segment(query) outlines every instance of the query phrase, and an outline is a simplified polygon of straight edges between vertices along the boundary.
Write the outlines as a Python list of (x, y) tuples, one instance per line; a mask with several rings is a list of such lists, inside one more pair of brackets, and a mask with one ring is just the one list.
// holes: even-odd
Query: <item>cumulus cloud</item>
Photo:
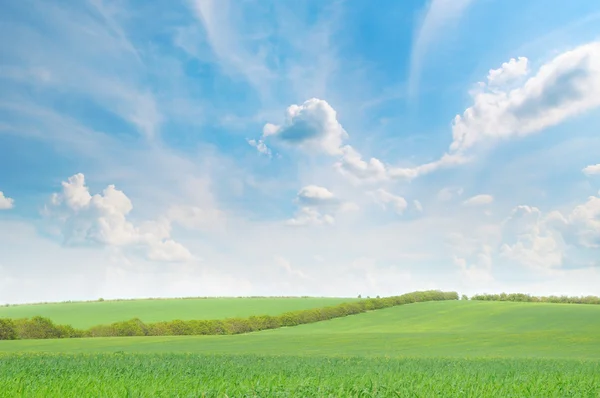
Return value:
[(560, 231), (567, 242), (584, 248), (595, 249), (600, 248), (600, 197), (594, 196), (590, 196), (585, 203), (577, 206), (568, 214), (564, 215), (558, 212), (552, 212), (548, 217), (548, 222), (558, 230)]
[(377, 204), (378, 204), (384, 209), (388, 209), (388, 206), (392, 207), (397, 214), (402, 215), (408, 206), (407, 201), (403, 197), (395, 195), (383, 189), (379, 189), (369, 193), (369, 194)]
[(564, 248), (562, 245), (560, 237), (549, 225), (538, 208), (527, 206), (518, 206), (513, 210), (511, 214), (503, 223), (503, 243), (500, 249), (500, 253), (504, 256), (519, 263), (532, 268), (543, 269), (556, 268), (562, 266)]
[[(451, 152), (462, 153), (484, 139), (503, 139), (535, 133), (543, 129), (557, 124), (569, 118), (600, 105), (600, 42), (593, 42), (563, 53), (542, 66), (535, 75), (526, 80), (521, 86), (510, 90), (496, 87), (491, 91), (484, 85), (473, 94), (474, 104), (461, 115), (456, 116), (453, 123), (453, 141), (450, 147)], [(507, 66), (492, 74), (492, 81), (506, 75), (513, 77), (526, 66), (524, 61), (519, 62), (515, 61), (513, 67)]]
[(303, 203), (308, 204), (316, 205), (334, 202), (336, 199), (333, 193), (326, 188), (314, 185), (309, 185), (304, 187), (298, 192), (297, 196), (299, 201)]
[(600, 164), (596, 164), (594, 165), (589, 165), (585, 167), (582, 171), (585, 174), (589, 176), (590, 175), (600, 175)]
[(62, 191), (51, 196), (50, 204), (46, 213), (55, 217), (62, 223), (62, 233), (67, 245), (95, 244), (103, 246), (116, 247), (142, 251), (149, 260), (156, 261), (185, 261), (191, 259), (191, 254), (184, 246), (170, 238), (170, 223), (166, 220), (152, 221), (136, 226), (127, 218), (133, 207), (131, 200), (113, 185), (109, 185), (99, 194), (91, 195), (85, 183), (85, 176), (80, 173), (69, 177), (67, 181), (62, 183)]
[(500, 86), (511, 83), (519, 78), (528, 74), (528, 59), (525, 57), (519, 57), (516, 59), (512, 58), (507, 62), (503, 63), (501, 67), (497, 69), (491, 69), (488, 74), (487, 78), (489, 86)]
[(2, 191), (0, 191), (0, 210), (6, 210), (10, 209), (14, 207), (14, 201), (12, 198), (6, 197)]
[(349, 137), (337, 119), (337, 112), (324, 100), (312, 98), (299, 105), (294, 104), (287, 108), (284, 123), (280, 125), (268, 123), (263, 127), (263, 139), (275, 139), (290, 146), (295, 146), (308, 151), (317, 151), (332, 155), (341, 155), (341, 146), (343, 141)]
[(297, 194), (295, 201), (300, 207), (294, 217), (286, 221), (286, 225), (297, 226), (320, 225), (333, 225), (335, 221), (335, 214), (354, 211), (358, 210), (358, 205), (352, 202), (345, 202), (336, 197), (333, 193), (326, 188), (314, 185), (309, 185), (300, 189)]
[(464, 279), (471, 283), (484, 284), (488, 284), (494, 281), (493, 272), (492, 247), (488, 245), (483, 245), (471, 256), (470, 260), (464, 257), (454, 256), (453, 260), (454, 264), (458, 267)]
[(301, 207), (294, 217), (286, 221), (286, 225), (293, 226), (309, 226), (332, 225), (336, 222), (333, 216), (328, 214), (321, 214), (316, 208), (310, 207)]
[(479, 206), (489, 204), (493, 202), (493, 196), (488, 194), (481, 194), (472, 197), (464, 201), (463, 204), (466, 206)]
[(247, 141), (249, 145), (255, 148), (258, 152), (267, 156), (270, 157), (272, 156), (272, 153), (270, 149), (264, 142), (262, 139), (257, 140), (253, 139), (252, 139), (247, 140)]
[(373, 182), (382, 181), (388, 179), (388, 172), (386, 167), (378, 158), (372, 158), (367, 161), (363, 160), (361, 154), (349, 145), (345, 145), (342, 149), (343, 154), (341, 158), (334, 166), (341, 174), (356, 181), (368, 181)]
[(287, 108), (285, 122), (281, 125), (268, 123), (264, 126), (262, 139), (247, 141), (258, 149), (266, 148), (266, 140), (273, 139), (293, 147), (297, 147), (309, 152), (319, 152), (327, 155), (340, 157), (333, 166), (339, 173), (356, 182), (378, 182), (390, 179), (396, 179), (411, 180), (421, 175), (430, 173), (440, 168), (464, 163), (468, 160), (463, 154), (446, 154), (436, 161), (413, 167), (396, 167), (385, 164), (374, 156), (366, 161), (358, 151), (350, 145), (342, 145), (349, 136), (337, 119), (337, 112), (324, 100), (313, 98), (300, 105), (292, 105)]

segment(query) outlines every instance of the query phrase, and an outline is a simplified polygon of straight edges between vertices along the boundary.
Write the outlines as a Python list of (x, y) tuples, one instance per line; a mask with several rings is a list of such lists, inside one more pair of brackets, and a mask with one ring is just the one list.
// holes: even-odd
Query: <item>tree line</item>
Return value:
[(594, 296), (535, 296), (519, 293), (501, 293), (499, 294), (478, 294), (474, 295), (470, 298), (471, 300), (486, 301), (502, 301), (525, 302), (556, 303), (573, 304), (600, 304), (600, 297)]
[(327, 307), (287, 312), (276, 316), (263, 315), (244, 318), (231, 318), (220, 320), (175, 320), (150, 323), (146, 323), (136, 318), (126, 321), (116, 322), (109, 325), (100, 325), (85, 329), (76, 329), (69, 325), (56, 325), (50, 319), (39, 316), (21, 319), (0, 318), (0, 340), (103, 337), (146, 336), (204, 335), (228, 335), (239, 334), (263, 330), (294, 326), (322, 321), (389, 307), (425, 301), (458, 300), (458, 292), (445, 292), (433, 290), (422, 291), (384, 298), (371, 298)]

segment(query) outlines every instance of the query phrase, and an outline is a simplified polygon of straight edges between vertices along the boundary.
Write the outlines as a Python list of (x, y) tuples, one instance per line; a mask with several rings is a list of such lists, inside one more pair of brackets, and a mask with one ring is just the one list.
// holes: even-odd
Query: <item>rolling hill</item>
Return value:
[(386, 357), (518, 358), (600, 359), (600, 306), (590, 305), (468, 301), (445, 301), (410, 304), (312, 324), (233, 336), (194, 336), (138, 337), (45, 340), (0, 341), (0, 352), (52, 352), (71, 353), (116, 352), (236, 354)]
[(42, 316), (50, 319), (57, 324), (67, 324), (77, 328), (86, 328), (97, 325), (138, 318), (145, 322), (169, 321), (174, 319), (189, 320), (222, 319), (232, 317), (246, 317), (254, 315), (276, 315), (289, 311), (317, 308), (334, 305), (355, 300), (355, 298), (330, 298), (298, 297), (282, 298), (197, 298), (175, 299), (148, 299), (136, 300), (52, 303), (21, 305), (0, 307), (0, 318), (29, 318), (35, 316)]

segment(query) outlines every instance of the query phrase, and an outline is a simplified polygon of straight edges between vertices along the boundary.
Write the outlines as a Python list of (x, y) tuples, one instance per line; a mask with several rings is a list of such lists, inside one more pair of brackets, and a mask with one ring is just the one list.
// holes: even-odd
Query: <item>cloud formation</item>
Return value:
[(286, 221), (286, 225), (295, 226), (324, 225), (333, 225), (335, 222), (335, 215), (341, 213), (354, 211), (358, 210), (358, 205), (352, 202), (346, 202), (341, 200), (326, 188), (314, 185), (309, 185), (300, 189), (297, 194), (295, 201), (300, 207), (293, 218)]
[(463, 205), (468, 206), (477, 206), (486, 205), (492, 203), (494, 199), (492, 195), (486, 194), (481, 194), (472, 197), (468, 199), (463, 202)]
[[(536, 74), (528, 79), (519, 87), (511, 89), (496, 87), (492, 89), (483, 84), (473, 93), (474, 104), (461, 115), (456, 116), (453, 123), (453, 141), (450, 147), (450, 153), (463, 153), (481, 141), (504, 139), (535, 133), (600, 105), (600, 42), (594, 42), (576, 48), (561, 54), (539, 68)], [(514, 70), (522, 72), (523, 68), (506, 67), (492, 77), (496, 79), (505, 75), (507, 69), (513, 71), (510, 76), (515, 76)]]
[(337, 112), (324, 100), (312, 98), (299, 105), (292, 105), (287, 108), (284, 123), (280, 125), (268, 123), (263, 127), (263, 137), (277, 140), (292, 147), (298, 147), (310, 152), (315, 151), (331, 155), (341, 155), (341, 143), (349, 137), (337, 119)]
[(491, 69), (487, 75), (488, 86), (503, 86), (511, 83), (523, 76), (527, 75), (529, 73), (528, 66), (528, 59), (525, 57), (519, 57), (516, 59), (512, 58), (507, 62), (503, 63), (501, 67), (497, 69)]
[(369, 193), (373, 200), (384, 209), (387, 209), (389, 205), (397, 214), (402, 215), (408, 207), (408, 203), (403, 197), (395, 195), (381, 188)]
[(144, 222), (137, 227), (127, 219), (133, 207), (131, 200), (121, 191), (110, 185), (99, 194), (91, 195), (85, 183), (85, 176), (80, 173), (69, 177), (67, 181), (62, 183), (62, 192), (52, 194), (47, 213), (61, 221), (64, 240), (66, 245), (80, 245), (93, 244), (102, 246), (115, 247), (133, 250), (141, 250), (148, 259), (154, 261), (176, 262), (190, 260), (192, 256), (188, 249), (173, 240), (170, 236), (170, 223), (166, 220)]
[(600, 173), (600, 164), (597, 164), (593, 165), (589, 165), (585, 167), (582, 171), (585, 174), (589, 176), (590, 175), (599, 175)]
[(5, 196), (3, 192), (1, 190), (0, 193), (0, 210), (5, 210), (12, 209), (14, 206), (14, 199)]

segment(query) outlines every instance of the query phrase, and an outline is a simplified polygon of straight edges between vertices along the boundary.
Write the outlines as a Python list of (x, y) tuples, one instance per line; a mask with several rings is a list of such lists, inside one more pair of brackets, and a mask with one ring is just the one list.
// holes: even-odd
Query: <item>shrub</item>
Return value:
[(0, 340), (14, 340), (18, 338), (16, 327), (14, 321), (10, 319), (0, 319)]
[(36, 316), (30, 319), (20, 319), (15, 321), (16, 330), (19, 338), (22, 339), (40, 339), (61, 338), (61, 332), (50, 319), (39, 316)]

